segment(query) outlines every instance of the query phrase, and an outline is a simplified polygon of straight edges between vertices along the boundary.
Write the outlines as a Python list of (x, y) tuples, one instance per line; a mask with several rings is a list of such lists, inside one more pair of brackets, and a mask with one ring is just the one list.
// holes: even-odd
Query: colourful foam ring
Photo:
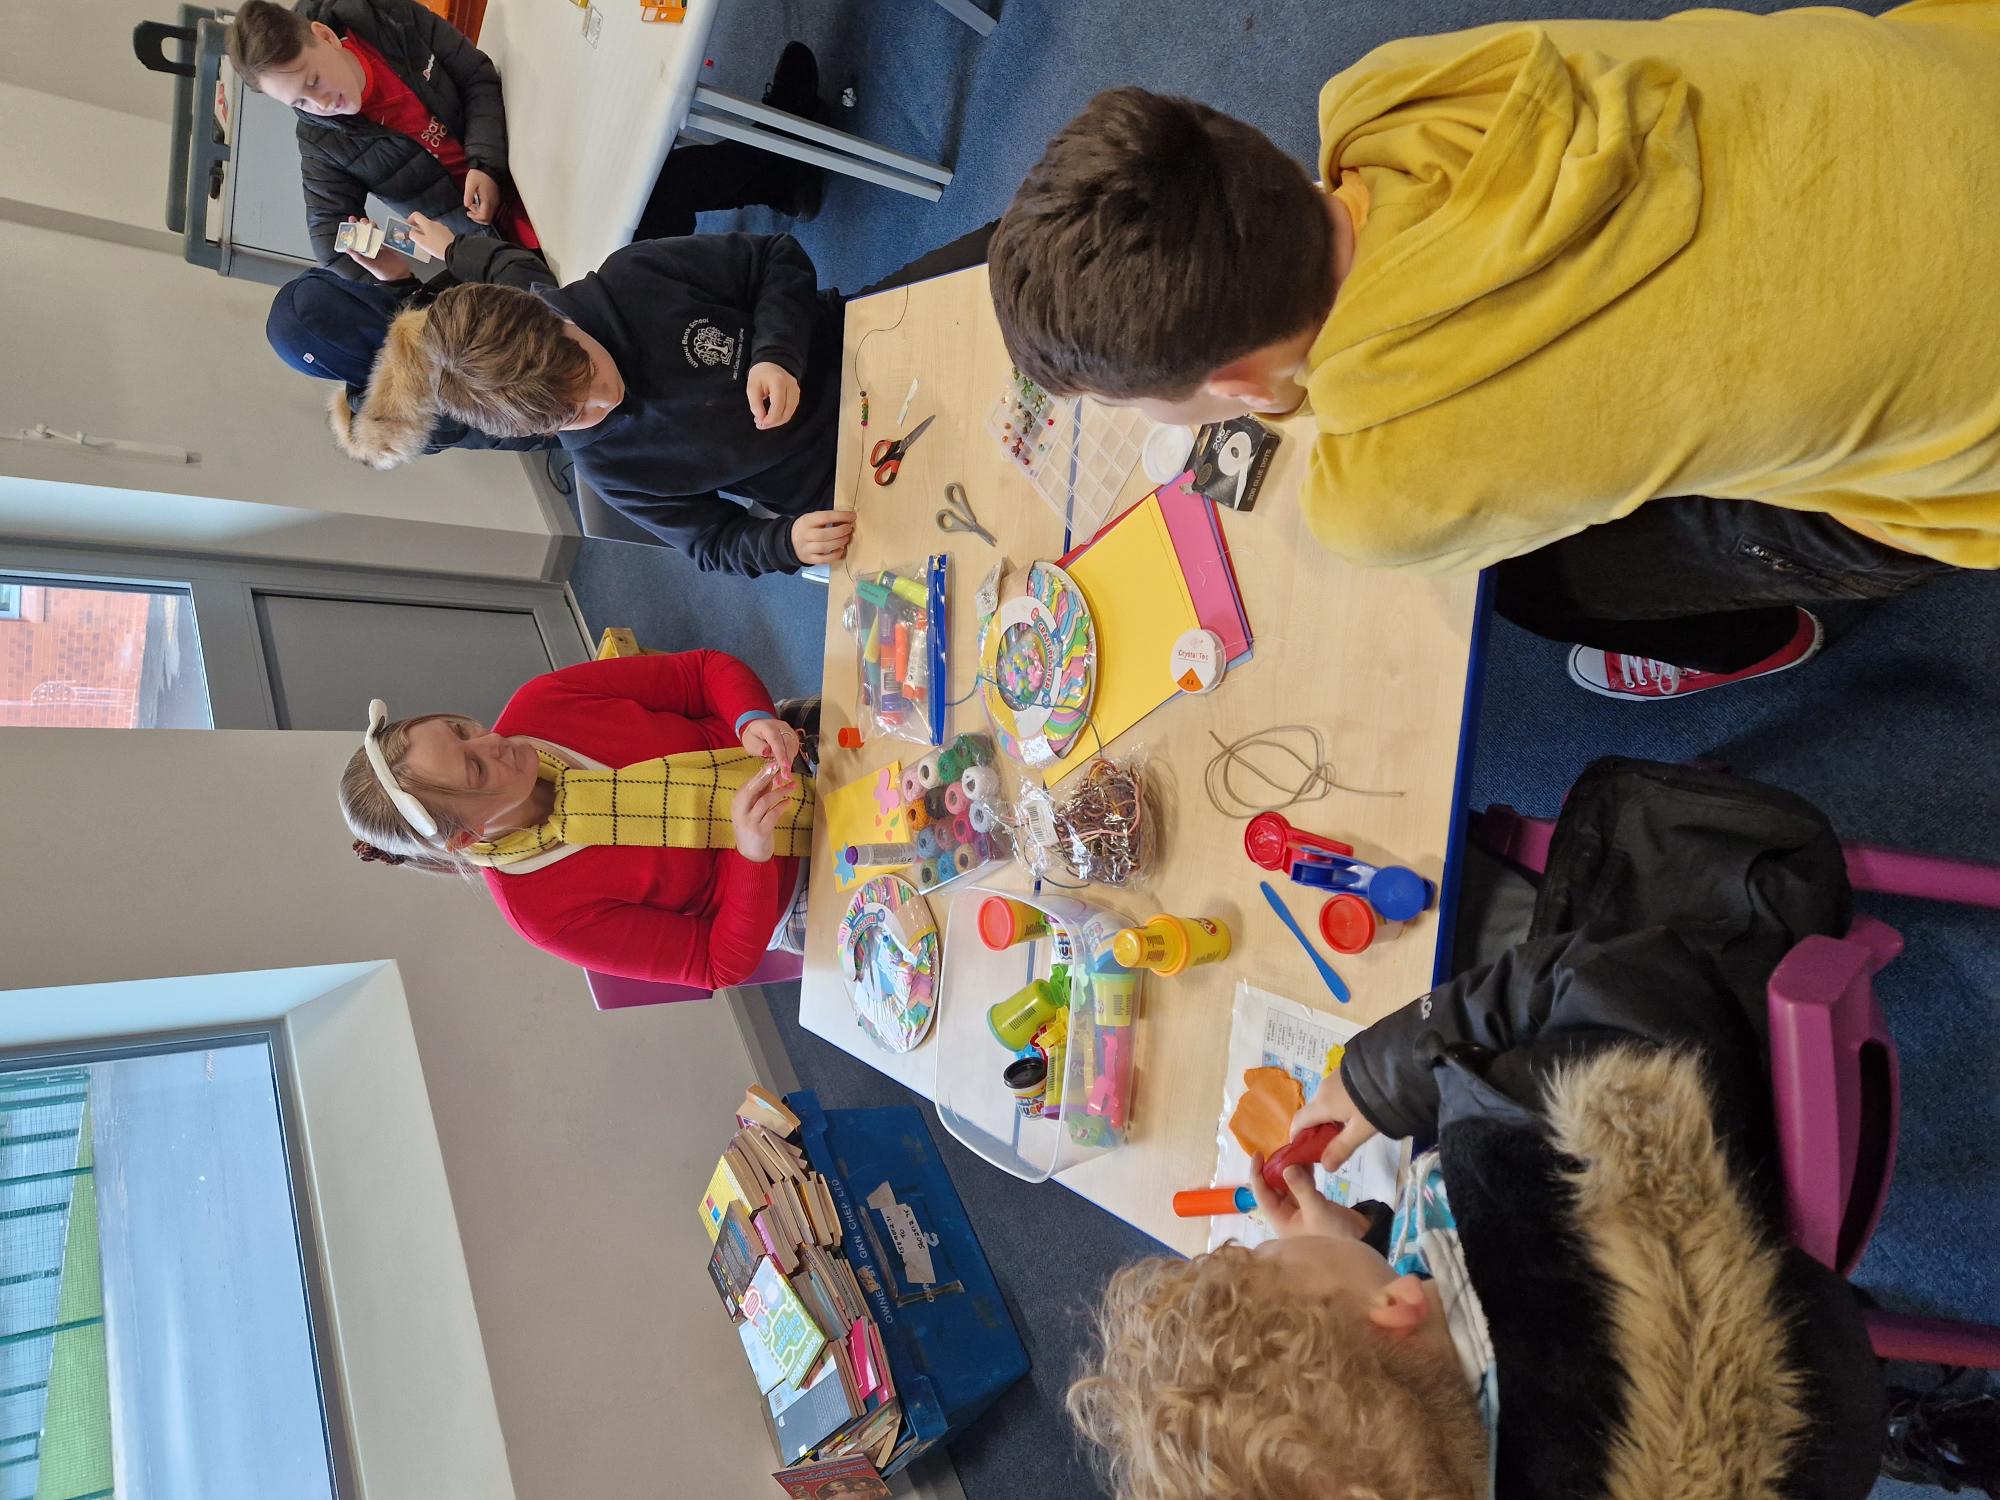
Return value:
[(944, 790), (939, 787), (933, 787), (925, 795), (925, 805), (933, 820), (942, 819), (950, 815), (945, 805)]
[(947, 853), (958, 846), (962, 841), (958, 836), (955, 824), (952, 820), (940, 820), (932, 825), (928, 831), (933, 834), (938, 853), (941, 858)]
[(938, 839), (939, 829), (936, 825), (919, 830), (915, 842), (920, 858), (927, 861), (934, 860), (940, 852), (940, 845)]
[(986, 803), (975, 803), (970, 809), (967, 816), (975, 832), (984, 835), (994, 831), (998, 826), (997, 813)]
[(939, 864), (935, 859), (927, 859), (918, 868), (917, 883), (920, 889), (929, 889), (941, 883)]
[(982, 864), (990, 861), (993, 857), (993, 850), (992, 841), (986, 833), (980, 832), (975, 835), (972, 846), (979, 860)]
[(961, 844), (952, 854), (953, 866), (957, 873), (964, 874), (977, 867), (980, 862), (974, 849)]
[(911, 768), (904, 772), (901, 781), (901, 795), (905, 803), (920, 802), (926, 790), (915, 769)]
[(928, 789), (939, 784), (942, 779), (940, 772), (940, 752), (932, 751), (919, 760), (912, 769), (922, 787)]
[(945, 786), (945, 804), (947, 812), (955, 816), (963, 814), (970, 805), (970, 800), (962, 786), (955, 781)]
[(977, 834), (966, 814), (960, 814), (950, 821), (955, 843), (959, 845), (971, 843)]

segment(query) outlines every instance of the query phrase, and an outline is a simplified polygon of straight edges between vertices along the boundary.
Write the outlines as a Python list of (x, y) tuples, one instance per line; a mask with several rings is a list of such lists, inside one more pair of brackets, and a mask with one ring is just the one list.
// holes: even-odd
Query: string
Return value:
[[(1315, 726), (1291, 723), (1258, 730), (1226, 743), (1211, 730), (1209, 736), (1219, 748), (1204, 770), (1204, 788), (1211, 805), (1224, 816), (1246, 819), (1260, 812), (1288, 810), (1305, 803), (1322, 800), (1335, 790), (1362, 796), (1402, 797), (1402, 790), (1363, 789), (1342, 784), (1326, 754), (1324, 738)], [(1290, 758), (1300, 774), (1295, 785), (1249, 757), (1250, 751), (1265, 751)], [(1283, 800), (1259, 800), (1239, 790), (1233, 778), (1238, 769), (1260, 781)], [(1286, 741), (1288, 737), (1301, 737), (1310, 744), (1310, 756)]]
[[(910, 305), (909, 288), (903, 288), (905, 293), (904, 302), (894, 322), (870, 329), (857, 340), (853, 354), (855, 386), (858, 392), (867, 393), (869, 386), (862, 374), (862, 356), (869, 342), (878, 335), (893, 332), (901, 326), (907, 315)], [(859, 448), (862, 471), (857, 473), (855, 492), (856, 501), (855, 508), (858, 515), (858, 502), (872, 468), (867, 461), (874, 442), (864, 428)], [(842, 560), (842, 572), (850, 583), (856, 581), (852, 569), (852, 544)], [(898, 438), (902, 434), (890, 434)]]

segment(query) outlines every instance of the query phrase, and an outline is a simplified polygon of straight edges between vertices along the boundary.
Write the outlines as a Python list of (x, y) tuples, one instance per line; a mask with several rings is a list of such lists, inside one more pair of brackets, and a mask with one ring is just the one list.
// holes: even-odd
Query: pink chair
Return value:
[[(602, 1011), (706, 999), (715, 993), (707, 988), (610, 975), (594, 971), (585, 971), (596, 1009)], [(770, 951), (743, 984), (775, 983), (798, 979), (803, 971), (801, 955), (779, 951)]]
[[(1898, 1058), (1872, 985), (1873, 976), (1902, 951), (1903, 939), (1893, 928), (1863, 915), (1843, 938), (1807, 936), (1784, 957), (1767, 986), (1774, 1103), (1790, 1234), (1798, 1247), (1845, 1277), (1856, 1265), (1879, 1220), (1894, 1168), (1900, 1101)], [(2000, 909), (2000, 867), (1858, 845), (1845, 845), (1846, 864), (1855, 889)], [(1989, 1369), (2000, 1368), (2000, 1328), (1869, 1309), (1863, 1315), (1875, 1353), (1884, 1359)], [(1499, 804), (1473, 819), (1473, 835), (1483, 848), (1531, 872), (1544, 870), (1554, 825)]]

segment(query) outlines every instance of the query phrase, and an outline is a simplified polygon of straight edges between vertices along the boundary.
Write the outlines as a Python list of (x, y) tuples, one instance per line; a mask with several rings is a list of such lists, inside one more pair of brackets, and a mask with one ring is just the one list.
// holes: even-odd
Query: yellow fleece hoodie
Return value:
[(1500, 26), (1385, 45), (1330, 82), (1321, 96), (1323, 180), (1358, 171), (1371, 203), (1352, 269), (1309, 356), (1308, 392), (1320, 432), (1303, 499), (1312, 528), (1329, 548), (1358, 562), (1440, 572), (1477, 568), (1624, 515), (1656, 496), (1709, 495), (1827, 513), (1880, 541), (1966, 567), (2000, 567), (2000, 0), (1919, 0), (1881, 18), (1824, 8), (1768, 16), (1696, 10), (1661, 21)]

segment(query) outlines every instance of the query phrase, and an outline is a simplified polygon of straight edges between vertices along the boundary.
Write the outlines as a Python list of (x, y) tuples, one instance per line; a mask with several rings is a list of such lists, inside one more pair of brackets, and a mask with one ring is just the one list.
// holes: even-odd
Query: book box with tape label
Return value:
[(955, 1438), (1028, 1370), (1028, 1357), (920, 1111), (907, 1106), (825, 1111), (809, 1090), (784, 1099), (801, 1123), (801, 1141), (812, 1169), (823, 1174), (841, 1220), (843, 1246), (881, 1335), (905, 1418), (917, 1440), (903, 1446), (883, 1472), (894, 1473), (928, 1450)]

